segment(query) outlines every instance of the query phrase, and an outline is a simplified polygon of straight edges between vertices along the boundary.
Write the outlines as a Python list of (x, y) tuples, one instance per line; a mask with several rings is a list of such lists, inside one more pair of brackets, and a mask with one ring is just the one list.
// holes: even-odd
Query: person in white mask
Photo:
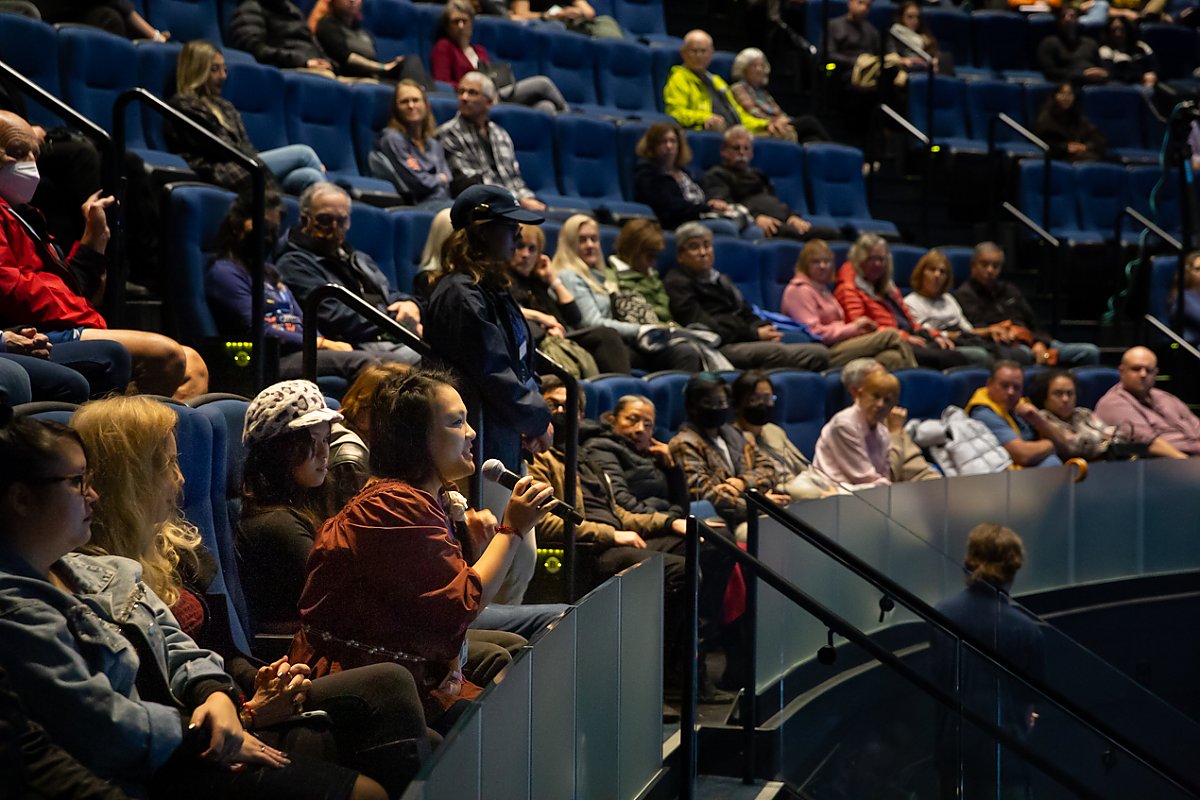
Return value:
[(32, 326), (46, 334), (52, 344), (103, 339), (116, 342), (128, 349), (133, 362), (134, 381), (140, 391), (183, 399), (207, 392), (207, 367), (197, 352), (159, 334), (140, 331), (110, 329), (95, 305), (103, 295), (107, 266), (105, 254), (110, 235), (106, 213), (116, 200), (96, 192), (83, 204), (84, 233), (67, 254), (49, 236), (40, 212), (28, 205), (40, 181), (36, 163), (39, 142), (31, 126), (17, 114), (0, 110), (0, 327)]

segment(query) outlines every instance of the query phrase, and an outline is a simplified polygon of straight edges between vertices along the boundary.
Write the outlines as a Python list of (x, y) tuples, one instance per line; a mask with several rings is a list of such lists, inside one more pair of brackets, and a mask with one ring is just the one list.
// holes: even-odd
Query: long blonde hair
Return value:
[(175, 505), (183, 483), (176, 463), (168, 455), (168, 445), (175, 433), (177, 417), (166, 405), (142, 396), (110, 397), (83, 405), (73, 416), (70, 424), (79, 434), (91, 459), (99, 467), (93, 471), (92, 485), (100, 496), (93, 509), (89, 550), (131, 558), (142, 564), (144, 582), (169, 606), (178, 600), (182, 583), (178, 569), (182, 560), (193, 560), (201, 539), (197, 528), (184, 520), (176, 504), (165, 521), (153, 519), (152, 509), (160, 505), (161, 477), (164, 470), (176, 470)]
[(599, 234), (599, 225), (593, 217), (583, 214), (575, 214), (565, 221), (558, 237), (556, 250), (552, 262), (556, 270), (569, 270), (583, 277), (594, 293), (607, 295), (617, 290), (616, 282), (608, 276), (604, 266), (605, 260), (601, 248), (597, 262), (598, 268), (605, 276), (602, 281), (597, 281), (595, 272), (583, 261), (578, 252), (581, 227), (586, 224), (595, 225)]
[(436, 274), (444, 271), (444, 266), (442, 261), (443, 247), (454, 231), (450, 216), (450, 209), (441, 209), (434, 217), (430, 225), (425, 244), (420, 257), (420, 271), (431, 271)]
[(178, 56), (176, 76), (176, 90), (180, 95), (189, 96), (206, 95), (204, 88), (208, 83), (211, 67), (215, 57), (219, 52), (216, 46), (206, 40), (194, 40), (185, 44)]

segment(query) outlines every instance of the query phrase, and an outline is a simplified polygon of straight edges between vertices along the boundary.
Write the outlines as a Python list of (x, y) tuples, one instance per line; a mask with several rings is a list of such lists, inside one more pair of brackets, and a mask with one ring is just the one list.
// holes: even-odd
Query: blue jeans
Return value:
[(299, 195), (309, 186), (327, 180), (322, 169), (322, 162), (313, 149), (306, 145), (288, 145), (276, 149), (259, 152), (259, 157), (278, 180), (285, 191), (290, 194)]
[(1051, 346), (1059, 350), (1058, 365), (1070, 367), (1096, 365), (1100, 360), (1100, 352), (1098, 347), (1091, 343), (1068, 343), (1053, 339)]
[(505, 631), (519, 635), (531, 641), (534, 636), (565, 611), (569, 606), (561, 604), (506, 605), (493, 603), (485, 607), (470, 625), (471, 629)]
[(27, 373), (18, 362), (6, 356), (0, 356), (0, 402), (12, 406), (30, 402), (32, 398), (30, 379)]

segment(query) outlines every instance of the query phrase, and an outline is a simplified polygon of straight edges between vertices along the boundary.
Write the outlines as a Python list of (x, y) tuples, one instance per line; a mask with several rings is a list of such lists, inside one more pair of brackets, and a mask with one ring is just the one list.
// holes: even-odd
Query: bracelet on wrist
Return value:
[(496, 534), (504, 534), (513, 536), (524, 539), (522, 535), (517, 529), (507, 525), (499, 525), (495, 527)]

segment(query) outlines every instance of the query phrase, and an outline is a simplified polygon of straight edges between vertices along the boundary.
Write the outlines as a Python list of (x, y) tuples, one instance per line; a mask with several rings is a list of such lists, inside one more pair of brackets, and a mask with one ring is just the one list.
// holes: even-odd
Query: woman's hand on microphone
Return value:
[(519, 532), (523, 538), (545, 514), (545, 507), (554, 499), (553, 488), (548, 484), (536, 480), (530, 476), (525, 476), (517, 481), (514, 487), (504, 515), (504, 524)]

